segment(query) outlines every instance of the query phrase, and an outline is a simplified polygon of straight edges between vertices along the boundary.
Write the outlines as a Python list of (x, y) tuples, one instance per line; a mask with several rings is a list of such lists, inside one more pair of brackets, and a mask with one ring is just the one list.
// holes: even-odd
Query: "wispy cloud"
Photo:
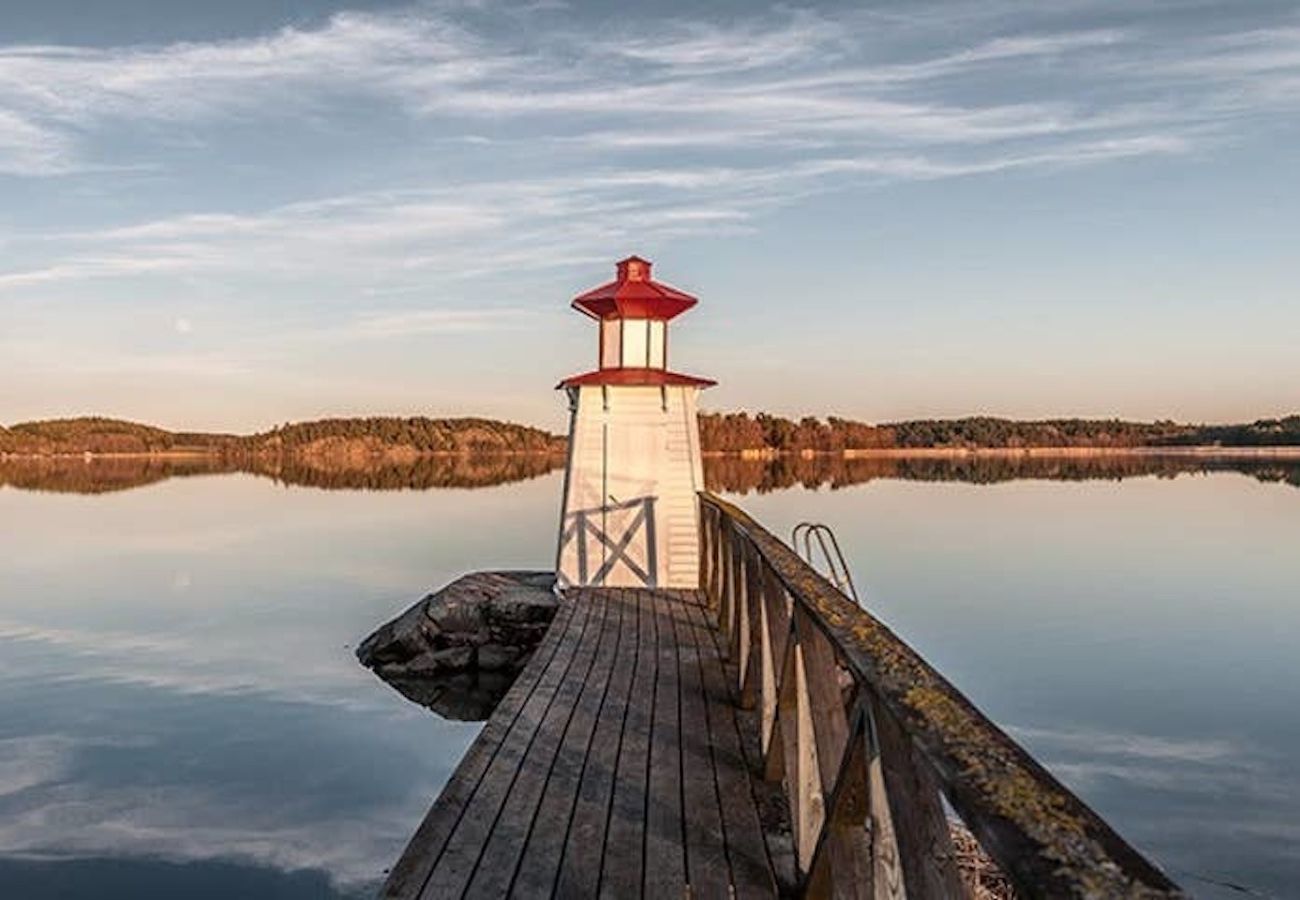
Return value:
[[(1067, 4), (913, 4), (900, 16), (868, 10), (757, 9), (743, 18), (560, 15), (546, 6), (422, 5), (399, 12), (342, 12), (323, 20), (239, 38), (142, 46), (0, 45), (0, 175), (58, 196), (80, 171), (105, 170), (91, 188), (103, 197), (167, 199), (96, 206), (77, 225), (26, 225), (12, 215), (0, 262), (0, 303), (35, 305), (48, 300), (173, 304), (162, 320), (194, 319), (189, 303), (258, 305), (258, 341), (301, 337), (309, 294), (317, 338), (379, 342), (406, 333), (462, 332), (502, 325), (467, 308), (528, 306), (517, 280), (668, 242), (760, 232), (775, 213), (813, 197), (903, 183), (1027, 172), (1046, 174), (1135, 160), (1210, 154), (1300, 109), (1300, 27), (1294, 19), (1208, 18), (1195, 24), (1105, 0), (1076, 0)], [(198, 344), (216, 334), (171, 331)]]
[[(192, 122), (235, 116), (256, 120), (339, 116), (357, 99), (379, 100), (422, 120), (469, 116), (499, 125), (506, 120), (526, 121), (531, 135), (599, 135), (601, 147), (633, 146), (652, 115), (655, 133), (702, 131), (701, 143), (764, 147), (764, 141), (793, 141), (812, 132), (908, 144), (978, 144), (1074, 132), (1136, 128), (1196, 113), (1197, 89), (1208, 76), (1297, 73), (1297, 29), (1251, 31), (1168, 44), (1118, 28), (982, 36), (976, 28), (970, 41), (900, 59), (883, 59), (876, 28), (814, 12), (771, 13), (735, 23), (683, 21), (648, 30), (639, 19), (614, 32), (578, 30), (540, 15), (528, 30), (510, 32), (460, 23), (449, 14), (424, 11), (404, 14), (338, 14), (317, 28), (293, 28), (239, 40), (104, 49), (10, 46), (0, 50), (0, 163), (15, 173), (60, 172), (93, 154), (95, 130), (130, 121)], [(1180, 73), (1191, 93), (1178, 103), (1131, 100), (1134, 86), (1109, 73), (1125, 62), (1153, 69), (1153, 59), (1166, 74)], [(990, 75), (1010, 76), (974, 103), (956, 101), (962, 80)], [(1113, 94), (1098, 98), (1096, 110), (1078, 100), (1078, 75)], [(1059, 83), (1033, 88), (1016, 79), (1027, 70), (1057, 74)]]
[(477, 310), (442, 310), (423, 310), (369, 315), (358, 320), (349, 332), (359, 337), (387, 337), (434, 334), (451, 334), (483, 330), (510, 325), (521, 326), (531, 314), (527, 311), (515, 309)]

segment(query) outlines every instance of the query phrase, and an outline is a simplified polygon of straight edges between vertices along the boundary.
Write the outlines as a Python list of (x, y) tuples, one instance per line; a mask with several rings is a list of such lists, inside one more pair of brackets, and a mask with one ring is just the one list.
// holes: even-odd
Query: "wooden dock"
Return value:
[(773, 897), (781, 848), (768, 849), (759, 810), (773, 788), (750, 776), (757, 764), (751, 746), (749, 757), (713, 627), (700, 592), (639, 589), (587, 588), (568, 592), (543, 643), (471, 747), (392, 872), (381, 896), (391, 898), (530, 897)]
[(902, 640), (739, 508), (707, 492), (700, 495), (700, 591), (584, 587), (566, 591), (543, 642), (471, 747), (394, 868), (380, 896), (416, 900), (474, 897), (740, 898), (781, 896), (836, 900), (944, 900), (1008, 896), (989, 885), (1014, 885), (1017, 898), (1183, 898), (1182, 890), (985, 716)]

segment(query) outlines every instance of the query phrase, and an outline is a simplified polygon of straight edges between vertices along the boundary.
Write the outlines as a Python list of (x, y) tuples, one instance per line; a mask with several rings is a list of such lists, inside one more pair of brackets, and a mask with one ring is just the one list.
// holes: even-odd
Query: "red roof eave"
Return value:
[(671, 319), (694, 306), (699, 301), (692, 296), (663, 284), (651, 281), (634, 282), (626, 281), (611, 282), (579, 295), (571, 302), (574, 308), (596, 319), (616, 317)]
[(557, 385), (557, 389), (563, 388), (587, 386), (688, 386), (706, 388), (715, 385), (715, 381), (685, 374), (660, 369), (644, 368), (607, 368), (572, 376), (562, 381)]

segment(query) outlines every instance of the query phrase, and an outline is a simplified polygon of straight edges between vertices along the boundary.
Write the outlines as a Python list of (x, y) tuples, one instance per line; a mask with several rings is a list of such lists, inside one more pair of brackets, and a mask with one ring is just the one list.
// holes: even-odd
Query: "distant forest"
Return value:
[(1194, 446), (1199, 445), (1250, 446), (1300, 445), (1300, 415), (1233, 425), (1191, 425), (1165, 421), (1146, 423), (1117, 420), (1065, 419), (1022, 421), (988, 417), (935, 420), (915, 420), (874, 425), (835, 417), (822, 420), (807, 416), (796, 421), (763, 413), (702, 414), (700, 421), (702, 447), (709, 451), (771, 450), (778, 452), (829, 452), (860, 449), (1084, 447)]
[[(411, 457), (435, 454), (534, 453), (563, 454), (566, 439), (537, 428), (482, 418), (373, 417), (328, 419), (283, 425), (255, 435), (173, 432), (150, 426), (106, 418), (86, 417), (0, 426), (0, 454), (18, 455), (204, 453), (230, 458), (321, 457)], [(1167, 421), (1146, 423), (1117, 420), (1062, 419), (1022, 421), (985, 417), (869, 424), (836, 417), (793, 420), (764, 413), (708, 413), (700, 416), (701, 446), (707, 452), (837, 453), (846, 450), (890, 449), (1080, 447), (1120, 448), (1211, 445), (1235, 447), (1264, 446), (1300, 446), (1300, 415), (1229, 425), (1190, 425)]]
[(16, 455), (86, 453), (109, 454), (157, 453), (214, 453), (232, 457), (359, 454), (512, 453), (564, 452), (564, 439), (537, 428), (482, 418), (371, 417), (330, 419), (281, 425), (265, 433), (243, 436), (224, 434), (172, 432), (150, 426), (104, 418), (86, 417), (25, 423), (0, 428), (0, 452)]

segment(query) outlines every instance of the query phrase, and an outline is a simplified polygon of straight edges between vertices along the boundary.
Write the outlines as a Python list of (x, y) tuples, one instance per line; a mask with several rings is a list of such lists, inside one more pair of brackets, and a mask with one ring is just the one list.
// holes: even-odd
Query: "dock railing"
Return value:
[(1003, 732), (891, 630), (848, 598), (741, 509), (710, 493), (701, 493), (701, 582), (717, 620), (742, 707), (755, 710), (765, 779), (783, 782), (788, 803), (799, 897), (951, 899), (970, 895), (958, 867), (948, 817), (949, 806), (1015, 888), (1017, 896), (1028, 898), (1184, 897), (1179, 888)]

